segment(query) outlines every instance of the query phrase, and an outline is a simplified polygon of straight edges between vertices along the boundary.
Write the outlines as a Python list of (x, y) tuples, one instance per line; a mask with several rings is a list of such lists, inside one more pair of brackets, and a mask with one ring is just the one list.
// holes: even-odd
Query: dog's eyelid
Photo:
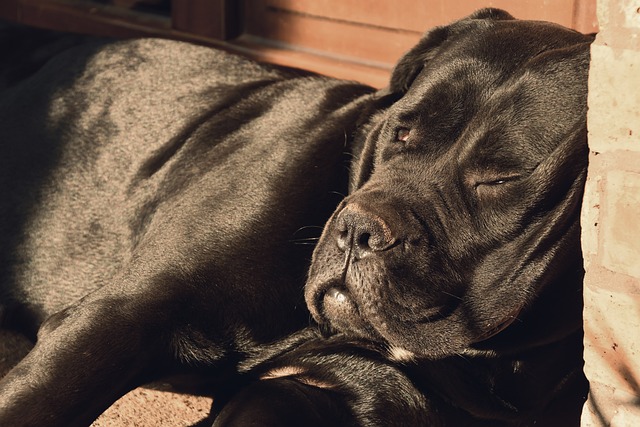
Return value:
[(501, 173), (483, 174), (469, 179), (473, 187), (473, 188), (477, 189), (482, 186), (489, 187), (495, 187), (506, 184), (515, 182), (519, 180), (524, 176), (520, 173), (515, 172), (511, 173), (507, 172), (508, 173)]
[(502, 176), (498, 178), (486, 180), (477, 181), (475, 185), (477, 187), (482, 185), (489, 186), (496, 186), (513, 182), (519, 180), (522, 176), (519, 174), (512, 175), (508, 175)]
[(506, 179), (501, 178), (496, 180), (483, 183), (485, 185), (500, 185), (505, 183), (509, 181)]

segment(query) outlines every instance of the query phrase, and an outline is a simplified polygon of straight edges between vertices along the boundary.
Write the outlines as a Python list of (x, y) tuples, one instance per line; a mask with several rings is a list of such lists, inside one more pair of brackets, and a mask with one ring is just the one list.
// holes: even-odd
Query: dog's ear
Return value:
[(486, 8), (480, 9), (468, 16), (465, 20), (474, 19), (479, 19), (502, 20), (511, 20), (516, 19), (507, 12), (501, 9), (488, 7), (490, 8)]
[(437, 53), (441, 44), (447, 40), (449, 32), (449, 26), (437, 27), (425, 34), (418, 43), (401, 58), (392, 71), (389, 87), (389, 92), (399, 94), (406, 93), (412, 83), (424, 67), (424, 64), (434, 57)]
[(477, 11), (465, 18), (450, 25), (435, 28), (427, 32), (415, 46), (402, 57), (393, 70), (390, 81), (389, 92), (399, 94), (404, 94), (415, 79), (420, 73), (427, 62), (437, 55), (440, 46), (454, 34), (467, 28), (464, 24), (472, 20), (507, 20), (514, 19), (510, 14), (500, 9), (492, 8), (485, 8)]

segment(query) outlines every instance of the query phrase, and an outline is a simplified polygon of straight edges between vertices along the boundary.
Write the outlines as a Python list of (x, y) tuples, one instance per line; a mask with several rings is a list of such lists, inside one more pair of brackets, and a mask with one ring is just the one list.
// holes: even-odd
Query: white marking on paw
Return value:
[(325, 389), (332, 389), (335, 385), (317, 378), (315, 378), (310, 376), (304, 368), (297, 366), (284, 366), (269, 370), (264, 375), (260, 376), (260, 380), (266, 380), (290, 377), (301, 383), (314, 387)]

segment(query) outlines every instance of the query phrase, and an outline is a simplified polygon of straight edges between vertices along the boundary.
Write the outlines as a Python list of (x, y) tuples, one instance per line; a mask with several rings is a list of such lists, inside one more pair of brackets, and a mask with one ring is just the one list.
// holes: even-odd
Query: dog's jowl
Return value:
[(0, 43), (15, 37), (33, 42), (33, 50), (3, 53), (0, 87), (0, 306), (2, 327), (19, 331), (36, 341), (33, 350), (0, 381), (0, 426), (87, 426), (128, 389), (160, 379), (215, 396), (210, 421), (217, 426), (269, 425), (424, 426), (577, 426), (588, 386), (582, 371), (582, 267), (579, 214), (587, 164), (586, 105), (590, 37), (551, 23), (516, 20), (501, 10), (484, 9), (458, 22), (431, 30), (397, 63), (387, 88), (377, 91), (363, 85), (260, 64), (205, 47), (167, 40), (87, 41), (22, 29), (0, 30)]

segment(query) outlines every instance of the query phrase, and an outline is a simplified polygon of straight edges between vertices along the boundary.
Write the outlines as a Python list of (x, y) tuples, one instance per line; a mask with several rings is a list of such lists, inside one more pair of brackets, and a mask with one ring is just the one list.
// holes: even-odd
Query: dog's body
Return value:
[[(162, 376), (201, 378), (223, 409), (215, 425), (368, 425), (576, 425), (586, 390), (581, 357), (581, 264), (578, 215), (586, 165), (585, 119), (589, 37), (549, 24), (513, 20), (502, 11), (482, 10), (469, 19), (430, 32), (395, 68), (389, 89), (376, 93), (366, 86), (269, 67), (209, 49), (170, 41), (148, 40), (83, 45), (55, 55), (40, 68), (21, 63), (30, 76), (14, 83), (16, 73), (4, 73), (11, 86), (0, 93), (0, 173), (1, 203), (0, 294), (7, 325), (38, 332), (36, 347), (0, 384), (0, 425), (86, 425), (129, 388)], [(339, 203), (315, 251), (304, 294), (313, 231), (324, 224)], [(324, 336), (310, 322), (304, 299)]]

